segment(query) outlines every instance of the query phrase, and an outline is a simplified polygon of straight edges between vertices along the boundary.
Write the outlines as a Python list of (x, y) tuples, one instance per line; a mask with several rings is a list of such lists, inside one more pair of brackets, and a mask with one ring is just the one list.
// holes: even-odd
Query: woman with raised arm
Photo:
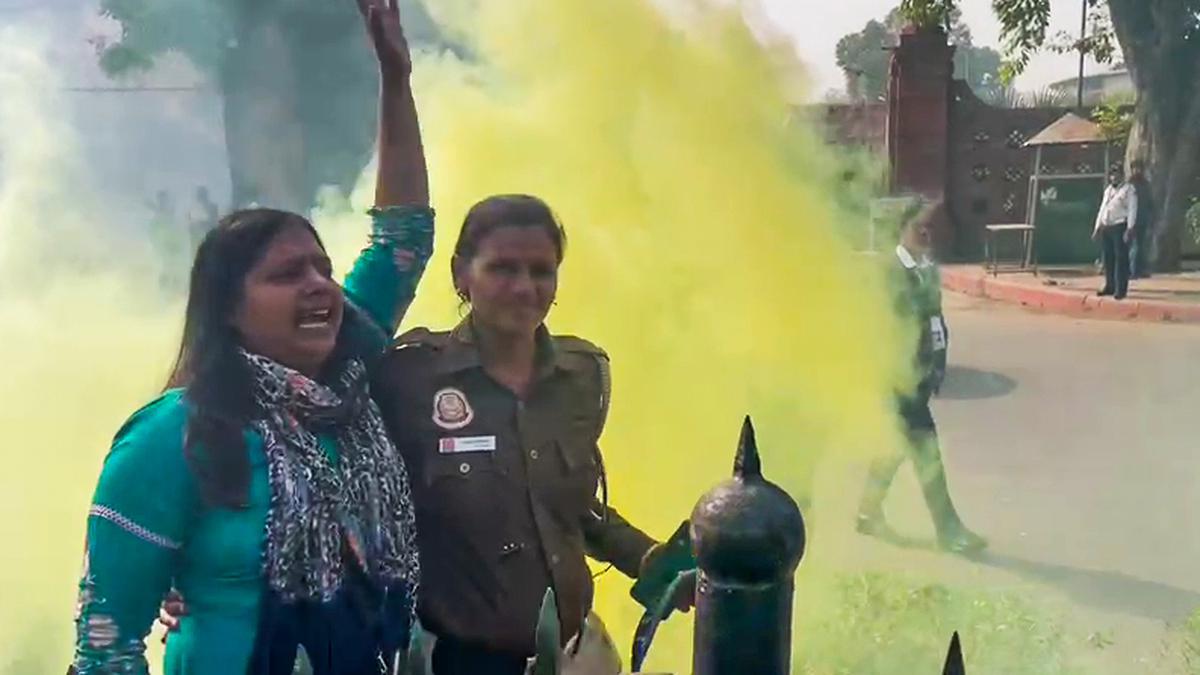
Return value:
[(410, 301), (432, 249), (432, 220), (425, 163), (409, 79), (411, 63), (394, 2), (364, 0), (360, 3), (380, 65), (382, 85), (377, 187), (371, 239), (341, 288), (332, 278), (330, 261), (313, 226), (300, 215), (268, 209), (244, 210), (227, 215), (199, 246), (192, 272), (183, 339), (168, 391), (133, 415), (118, 433), (102, 469), (88, 519), (86, 552), (78, 606), (75, 669), (80, 673), (147, 673), (143, 644), (166, 592), (175, 585), (189, 601), (188, 614), (166, 641), (165, 675), (290, 675), (302, 648), (316, 675), (374, 675), (409, 638), (419, 577), (414, 514), (404, 462), (385, 432), (380, 412), (370, 396), (368, 380)]

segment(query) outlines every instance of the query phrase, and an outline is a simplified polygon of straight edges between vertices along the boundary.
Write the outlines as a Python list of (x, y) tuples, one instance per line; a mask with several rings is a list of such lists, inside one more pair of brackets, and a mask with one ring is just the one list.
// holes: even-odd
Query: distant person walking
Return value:
[(1118, 168), (1110, 173), (1109, 184), (1104, 193), (1103, 200), (1096, 220), (1093, 237), (1101, 242), (1105, 283), (1098, 296), (1111, 296), (1118, 300), (1124, 299), (1127, 295), (1130, 272), (1130, 243), (1138, 227), (1138, 195), (1135, 187), (1124, 180), (1123, 171)]
[(195, 200), (187, 214), (187, 226), (191, 249), (193, 253), (198, 249), (200, 243), (209, 231), (216, 226), (219, 215), (219, 210), (217, 204), (210, 197), (207, 187), (198, 186), (195, 193)]
[(151, 211), (150, 225), (152, 238), (161, 251), (170, 250), (175, 239), (177, 223), (176, 205), (174, 199), (168, 190), (157, 190), (154, 198), (145, 202), (146, 207)]
[(1129, 184), (1135, 188), (1137, 208), (1136, 222), (1140, 225), (1134, 230), (1130, 252), (1130, 279), (1143, 279), (1151, 276), (1151, 249), (1153, 240), (1154, 204), (1151, 186), (1145, 174), (1145, 163), (1139, 159), (1131, 162)]
[(168, 190), (157, 190), (154, 198), (145, 202), (146, 206), (151, 212), (149, 238), (153, 246), (155, 256), (159, 266), (159, 287), (172, 294), (181, 291), (185, 286), (188, 267), (189, 252), (186, 232), (179, 221), (175, 199)]
[(904, 430), (905, 446), (871, 464), (865, 492), (860, 503), (857, 528), (860, 533), (875, 536), (895, 536), (885, 520), (883, 504), (890, 485), (905, 459), (911, 459), (936, 529), (939, 547), (952, 553), (971, 553), (986, 549), (987, 541), (969, 530), (962, 522), (950, 495), (929, 399), (939, 391), (946, 370), (949, 331), (942, 311), (939, 270), (929, 255), (931, 239), (929, 227), (942, 202), (926, 205), (905, 224), (900, 243), (890, 261), (892, 285), (896, 313), (914, 326), (919, 337), (913, 346), (913, 364), (918, 380), (895, 393), (896, 409)]

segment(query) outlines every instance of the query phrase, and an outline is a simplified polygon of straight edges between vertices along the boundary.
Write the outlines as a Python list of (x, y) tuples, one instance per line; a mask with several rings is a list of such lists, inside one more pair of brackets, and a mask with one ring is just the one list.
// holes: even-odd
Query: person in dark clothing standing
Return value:
[(890, 533), (883, 511), (883, 503), (890, 485), (903, 461), (911, 457), (927, 505), (934, 520), (939, 546), (945, 550), (957, 553), (977, 552), (987, 547), (987, 542), (964, 526), (955, 508), (949, 492), (930, 401), (940, 388), (946, 368), (949, 333), (942, 311), (939, 270), (929, 257), (930, 239), (929, 225), (941, 205), (940, 201), (926, 205), (906, 225), (893, 259), (891, 272), (895, 294), (895, 309), (900, 316), (915, 324), (919, 333), (919, 339), (913, 361), (918, 378), (917, 384), (896, 392), (896, 408), (905, 433), (905, 448), (872, 462), (865, 491), (859, 507), (858, 528), (860, 533), (877, 536)]
[(1145, 175), (1145, 163), (1139, 159), (1131, 162), (1129, 183), (1135, 189), (1137, 209), (1136, 222), (1140, 225), (1134, 230), (1130, 251), (1130, 279), (1143, 279), (1151, 276), (1151, 250), (1153, 239), (1152, 232), (1154, 221), (1154, 203), (1150, 184)]

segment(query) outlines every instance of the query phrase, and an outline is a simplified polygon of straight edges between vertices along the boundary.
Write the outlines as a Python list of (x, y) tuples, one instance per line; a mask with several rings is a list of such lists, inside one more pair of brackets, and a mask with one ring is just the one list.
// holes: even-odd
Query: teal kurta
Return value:
[[(168, 640), (164, 668), (165, 675), (227, 675), (244, 673), (254, 645), (263, 580), (263, 541), (270, 498), (266, 457), (261, 438), (248, 428), (244, 436), (252, 467), (248, 508), (237, 510), (205, 507), (184, 457), (183, 444), (188, 405), (183, 390), (171, 390), (133, 415), (117, 434), (101, 473), (88, 519), (85, 567), (80, 586), (75, 665), (81, 675), (96, 673), (147, 673), (143, 645), (165, 593), (174, 585), (187, 598), (189, 613)], [(433, 214), (429, 209), (404, 207), (372, 211), (371, 243), (360, 255), (344, 284), (346, 298), (370, 319), (379, 354), (383, 352), (411, 300), (432, 250)], [(337, 450), (331, 438), (321, 437), (322, 446), (336, 462)]]

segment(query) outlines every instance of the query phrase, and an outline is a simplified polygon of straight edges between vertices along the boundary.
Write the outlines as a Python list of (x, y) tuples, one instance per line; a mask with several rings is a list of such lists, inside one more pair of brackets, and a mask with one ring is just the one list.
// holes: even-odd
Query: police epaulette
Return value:
[(443, 347), (449, 334), (445, 332), (435, 332), (423, 327), (419, 327), (407, 331), (393, 340), (390, 350), (395, 351), (424, 346), (437, 350)]
[(599, 346), (585, 339), (573, 336), (555, 336), (554, 341), (556, 346), (565, 351), (591, 354), (608, 359), (608, 354)]

